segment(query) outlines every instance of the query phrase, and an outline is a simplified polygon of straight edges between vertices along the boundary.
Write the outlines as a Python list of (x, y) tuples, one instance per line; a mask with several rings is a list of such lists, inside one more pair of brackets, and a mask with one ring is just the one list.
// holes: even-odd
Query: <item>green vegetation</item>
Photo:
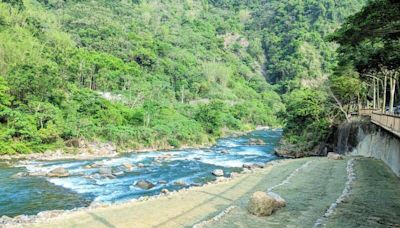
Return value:
[[(394, 105), (398, 104), (400, 97), (396, 96), (396, 88), (398, 84), (400, 56), (398, 51), (400, 47), (400, 2), (388, 0), (376, 0), (369, 2), (357, 13), (349, 17), (339, 29), (323, 38), (327, 41), (333, 41), (340, 45), (337, 49), (337, 56), (332, 63), (328, 78), (320, 87), (325, 91), (325, 95), (314, 91), (304, 92), (294, 91), (288, 97), (295, 102), (285, 102), (287, 106), (287, 116), (286, 135), (283, 148), (286, 152), (297, 156), (299, 152), (310, 150), (320, 143), (325, 141), (333, 126), (337, 125), (344, 120), (349, 120), (349, 116), (352, 112), (356, 112), (362, 107), (368, 107), (376, 109), (380, 109), (384, 112), (394, 112)], [(304, 127), (303, 123), (307, 123)]]
[(144, 147), (165, 148), (171, 146), (205, 144), (231, 130), (248, 130), (257, 125), (280, 125), (276, 114), (284, 109), (279, 96), (266, 81), (262, 74), (263, 51), (258, 40), (249, 37), (239, 13), (216, 7), (206, 1), (182, 1), (178, 3), (159, 1), (81, 1), (9, 1), (3, 0), (0, 5), (0, 153), (22, 153), (37, 152), (63, 146), (65, 141), (76, 139), (111, 141), (122, 147)]
[[(208, 143), (230, 131), (251, 129), (257, 125), (285, 126), (283, 148), (296, 148), (294, 152), (311, 150), (327, 138), (330, 128), (371, 97), (364, 74), (384, 65), (386, 70), (398, 68), (398, 15), (390, 0), (372, 1), (359, 13), (346, 20), (349, 15), (359, 12), (366, 0), (350, 1), (317, 0), (295, 1), (228, 0), (134, 1), (121, 1), (1, 0), (0, 5), (0, 137), (1, 153), (16, 153), (35, 152), (63, 146), (65, 141), (79, 139), (90, 141), (111, 141), (122, 147), (144, 147), (165, 148)], [(332, 40), (341, 44), (336, 53), (337, 45)], [(332, 34), (344, 22), (343, 27)]]

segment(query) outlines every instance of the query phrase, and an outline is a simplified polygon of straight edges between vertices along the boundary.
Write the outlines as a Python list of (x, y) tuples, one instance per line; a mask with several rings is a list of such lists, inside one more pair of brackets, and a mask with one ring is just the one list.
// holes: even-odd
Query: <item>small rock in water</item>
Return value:
[(169, 190), (167, 189), (163, 189), (162, 188), (161, 193), (166, 194), (170, 193), (169, 192)]
[(116, 171), (115, 173), (114, 171), (112, 175), (116, 176), (120, 176), (124, 174), (124, 172), (122, 171)]
[(194, 160), (201, 160), (201, 157), (195, 157)]
[(329, 152), (327, 156), (328, 159), (335, 160), (343, 160), (343, 156), (339, 154), (333, 152)]
[(11, 178), (17, 178), (26, 177), (28, 174), (24, 172), (19, 172), (11, 176)]
[(221, 169), (216, 169), (211, 173), (215, 176), (224, 176), (224, 171)]
[(128, 171), (130, 171), (134, 168), (133, 167), (131, 164), (127, 163), (124, 163), (122, 164), (123, 168), (124, 168)]
[(90, 165), (87, 165), (83, 167), (86, 169), (90, 169), (94, 168)]
[(161, 184), (166, 184), (168, 182), (164, 180), (159, 180), (158, 183)]
[(62, 167), (57, 167), (59, 168), (56, 168), (50, 171), (47, 175), (47, 176), (52, 177), (68, 177), (69, 175), (68, 169), (67, 171), (66, 169)]
[(252, 166), (254, 165), (248, 164), (244, 164), (243, 163), (242, 168), (249, 169), (255, 168)]
[(144, 180), (142, 180), (138, 181), (135, 185), (135, 186), (143, 189), (148, 190), (154, 187), (155, 185), (152, 183), (148, 181)]
[(229, 154), (229, 151), (227, 150), (223, 150), (222, 149), (221, 154)]
[(184, 181), (180, 180), (177, 180), (179, 181), (176, 181), (175, 180), (174, 185), (181, 186), (186, 186), (187, 185)]
[(264, 145), (265, 143), (262, 139), (258, 139), (252, 138), (250, 139), (249, 140), (249, 145)]

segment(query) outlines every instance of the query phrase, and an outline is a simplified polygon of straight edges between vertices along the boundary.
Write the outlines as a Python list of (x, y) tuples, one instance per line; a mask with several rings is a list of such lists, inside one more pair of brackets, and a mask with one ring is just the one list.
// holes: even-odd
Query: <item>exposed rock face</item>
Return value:
[(248, 204), (248, 208), (247, 208), (249, 212), (250, 213), (257, 216), (268, 216), (270, 215), (279, 208), (284, 206), (287, 204), (286, 203), (281, 197), (274, 193), (270, 193), (268, 194), (264, 192), (258, 191), (253, 194), (250, 199)]
[(343, 160), (343, 156), (339, 154), (333, 152), (329, 152), (327, 156), (328, 159), (335, 160)]
[(224, 176), (224, 171), (221, 169), (215, 169), (212, 173), (213, 175), (218, 177), (219, 176)]
[(135, 186), (143, 189), (148, 190), (154, 187), (155, 185), (152, 183), (148, 181), (144, 180), (142, 180), (138, 181), (135, 185)]
[(66, 169), (62, 167), (57, 167), (59, 168), (56, 168), (50, 171), (47, 175), (47, 176), (52, 177), (68, 177), (70, 175), (68, 171), (67, 169), (66, 171)]

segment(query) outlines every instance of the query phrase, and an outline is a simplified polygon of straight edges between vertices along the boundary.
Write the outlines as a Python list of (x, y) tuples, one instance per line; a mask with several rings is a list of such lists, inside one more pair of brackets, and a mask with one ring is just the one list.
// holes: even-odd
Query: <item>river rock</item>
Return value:
[(68, 171), (67, 169), (66, 171), (66, 169), (62, 167), (57, 167), (59, 168), (56, 168), (50, 171), (47, 175), (47, 176), (52, 177), (68, 177), (70, 175)]
[(216, 169), (211, 173), (215, 176), (224, 176), (224, 171), (221, 169)]
[(168, 182), (164, 180), (159, 180), (158, 183), (161, 184), (166, 184)]
[(261, 169), (265, 168), (265, 164), (259, 163), (255, 163), (257, 164), (253, 164), (253, 167), (257, 168), (261, 168)]
[(161, 192), (163, 194), (168, 194), (169, 192), (169, 190), (167, 189), (162, 189)]
[(181, 186), (186, 186), (187, 185), (184, 181), (180, 180), (177, 180), (179, 181), (176, 181), (175, 180), (174, 185)]
[(252, 138), (250, 139), (249, 140), (249, 145), (264, 145), (265, 143), (262, 139), (258, 139)]
[(148, 190), (154, 187), (155, 185), (152, 183), (148, 181), (144, 180), (139, 180), (141, 181), (136, 182), (135, 186), (143, 189)]
[(124, 172), (122, 171), (116, 171), (111, 174), (114, 176), (119, 176), (124, 175)]
[(327, 156), (328, 159), (335, 160), (342, 160), (343, 158), (343, 156), (339, 154), (333, 152), (329, 152)]
[(278, 204), (276, 199), (264, 192), (259, 191), (255, 193), (254, 192), (249, 201), (247, 209), (248, 209), (249, 213), (250, 213), (257, 216), (268, 216), (272, 214), (278, 207)]
[(222, 149), (221, 154), (229, 154), (229, 151), (227, 150), (223, 150)]
[(28, 174), (24, 172), (19, 172), (15, 174), (10, 177), (16, 179), (18, 178), (25, 177), (28, 175)]
[(124, 163), (123, 162), (122, 167), (128, 171), (131, 171), (133, 169), (133, 165), (128, 163)]
[(254, 169), (258, 167), (254, 164), (244, 164), (243, 163), (242, 168), (249, 169)]

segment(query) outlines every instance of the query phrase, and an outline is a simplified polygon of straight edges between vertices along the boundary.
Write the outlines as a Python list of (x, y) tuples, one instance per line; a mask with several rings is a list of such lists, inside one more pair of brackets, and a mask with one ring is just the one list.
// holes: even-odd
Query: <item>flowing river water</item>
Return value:
[[(222, 169), (226, 177), (233, 171), (239, 172), (244, 164), (266, 163), (277, 158), (274, 154), (274, 149), (281, 137), (281, 130), (264, 130), (262, 131), (255, 131), (243, 136), (224, 138), (218, 140), (216, 145), (210, 148), (202, 149), (191, 149), (171, 151), (160, 151), (141, 153), (131, 153), (113, 158), (101, 158), (94, 160), (83, 160), (39, 161), (17, 162), (15, 166), (10, 166), (0, 161), (0, 215), (14, 216), (22, 214), (30, 215), (49, 210), (66, 210), (87, 206), (94, 202), (109, 203), (129, 201), (140, 197), (159, 194), (162, 188), (171, 191), (196, 185), (200, 185), (216, 179), (211, 172), (216, 169)], [(71, 176), (60, 178), (50, 177), (30, 176), (14, 177), (19, 173), (44, 173), (59, 167), (63, 167), (69, 172)], [(155, 184), (153, 188), (147, 190), (136, 187), (135, 182), (145, 180)], [(260, 139), (266, 143), (262, 145), (250, 145), (253, 139)], [(113, 176), (104, 175), (98, 172), (105, 168), (112, 171)]]

